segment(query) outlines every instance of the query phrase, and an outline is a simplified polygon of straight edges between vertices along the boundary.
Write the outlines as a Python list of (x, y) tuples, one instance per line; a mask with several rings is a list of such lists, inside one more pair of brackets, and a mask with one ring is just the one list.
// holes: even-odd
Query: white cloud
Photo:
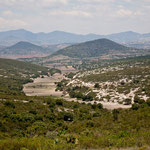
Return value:
[(10, 20), (11, 19), (7, 19), (0, 17), (0, 28), (6, 28), (4, 27), (11, 28), (24, 28), (28, 26), (29, 25), (25, 22), (21, 20), (16, 19)]
[(32, 7), (39, 6), (45, 6), (54, 5), (67, 4), (68, 2), (68, 0), (0, 0), (0, 4), (3, 6), (11, 6), (9, 7), (16, 6), (28, 6), (26, 7), (34, 6)]
[(114, 0), (77, 0), (78, 2), (91, 3), (89, 4), (96, 3), (110, 3), (116, 1)]
[(114, 17), (124, 18), (125, 17), (131, 17), (132, 18), (137, 16), (141, 16), (142, 14), (142, 12), (138, 11), (133, 11), (128, 9), (124, 9), (122, 8), (118, 10), (114, 15)]
[(72, 10), (68, 11), (70, 10), (66, 11), (56, 10), (58, 11), (53, 11), (48, 14), (53, 15), (60, 15), (65, 16), (63, 15), (67, 16), (71, 16), (84, 17), (92, 17), (92, 14), (89, 12), (82, 11), (78, 10)]
[(65, 31), (86, 33), (91, 32), (100, 33), (117, 32), (125, 30), (135, 30), (135, 31), (140, 29), (144, 31), (149, 30), (150, 22), (150, 0), (0, 0), (0, 30), (4, 29), (13, 28), (21, 28), (28, 27), (28, 29), (35, 31), (46, 31), (48, 32), (54, 30), (65, 30)]
[(8, 10), (4, 11), (2, 13), (3, 16), (11, 17), (15, 15), (14, 14), (12, 11)]

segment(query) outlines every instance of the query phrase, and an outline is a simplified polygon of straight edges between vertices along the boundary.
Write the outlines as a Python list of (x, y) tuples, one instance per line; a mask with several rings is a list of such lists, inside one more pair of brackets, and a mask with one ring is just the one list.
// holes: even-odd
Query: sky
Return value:
[(0, 31), (20, 29), (24, 28), (33, 32), (51, 32), (57, 30), (81, 34), (95, 33), (98, 34), (108, 34), (121, 32), (128, 31), (132, 31), (142, 33), (150, 33), (150, 0), (0, 0)]

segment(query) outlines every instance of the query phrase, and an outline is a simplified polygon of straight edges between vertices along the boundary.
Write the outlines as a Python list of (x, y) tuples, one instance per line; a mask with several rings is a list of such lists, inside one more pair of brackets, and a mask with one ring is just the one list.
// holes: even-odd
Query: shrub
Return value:
[(103, 105), (100, 103), (96, 106), (100, 109), (103, 109)]
[(63, 105), (63, 101), (61, 99), (57, 99), (56, 101), (56, 105), (58, 105), (62, 106)]
[(96, 109), (98, 107), (96, 106), (98, 105), (95, 104), (91, 105), (91, 107), (92, 109)]
[(146, 102), (149, 107), (150, 105), (150, 100), (149, 98)]
[(70, 91), (69, 94), (69, 95), (71, 98), (75, 98), (75, 92), (74, 91)]
[(131, 109), (134, 110), (138, 110), (139, 109), (139, 105), (137, 104), (133, 104)]
[(50, 97), (47, 101), (46, 99), (46, 102), (48, 105), (52, 103), (52, 99)]
[(114, 120), (118, 120), (119, 109), (118, 111), (118, 109), (114, 109), (112, 112)]
[(30, 110), (29, 113), (36, 115), (37, 114), (36, 110)]
[(71, 79), (73, 78), (75, 74), (71, 72), (72, 73), (70, 73), (66, 76)]
[(95, 113), (94, 112), (93, 117), (100, 117), (101, 116), (100, 113)]
[(83, 101), (92, 101), (96, 96), (97, 95), (93, 92), (91, 92), (86, 95), (82, 97)]
[(75, 94), (75, 97), (78, 99), (82, 99), (83, 97), (83, 96), (82, 92), (79, 92)]
[(90, 122), (87, 122), (86, 126), (87, 124), (87, 127), (94, 127), (94, 123), (92, 121), (88, 121)]
[(140, 98), (136, 96), (135, 95), (134, 102), (135, 103), (139, 103)]
[(124, 105), (130, 105), (131, 103), (131, 99), (128, 98), (124, 100)]
[(141, 104), (145, 103), (146, 102), (142, 99), (139, 99), (138, 103)]
[(48, 103), (49, 107), (50, 108), (55, 108), (56, 103), (52, 101), (51, 101)]
[(73, 114), (69, 113), (64, 113), (64, 121), (73, 121)]
[(4, 105), (12, 108), (15, 108), (15, 106), (14, 102), (10, 101), (8, 101), (8, 100), (4, 102)]
[(79, 105), (78, 104), (74, 104), (73, 108), (79, 108)]

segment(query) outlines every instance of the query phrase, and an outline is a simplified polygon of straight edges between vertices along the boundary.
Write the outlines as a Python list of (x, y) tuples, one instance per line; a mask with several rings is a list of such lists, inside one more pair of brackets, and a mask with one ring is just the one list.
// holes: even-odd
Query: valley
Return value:
[(108, 148), (116, 150), (121, 149), (127, 150), (131, 149), (135, 150), (143, 148), (149, 149), (149, 132), (150, 122), (149, 118), (150, 108), (150, 102), (149, 83), (150, 75), (149, 71), (150, 65), (150, 61), (149, 56), (142, 56), (134, 58), (120, 59), (105, 61), (87, 62), (86, 60), (79, 68), (79, 63), (74, 69), (68, 66), (63, 68), (64, 70), (61, 71), (57, 69), (44, 67), (29, 63), (15, 60), (4, 59), (0, 59), (0, 76), (1, 81), (0, 96), (0, 149), (7, 149), (19, 147), (18, 149), (25, 148), (30, 150), (40, 148), (44, 150), (53, 149), (80, 149), (84, 148), (91, 149), (103, 149)]
[[(103, 107), (109, 109), (127, 108), (131, 108), (133, 103), (143, 103), (149, 99), (150, 99), (149, 86), (149, 81), (150, 75), (149, 77), (150, 71), (149, 73), (150, 64), (149, 57), (143, 57), (138, 57), (135, 59), (131, 58), (111, 61), (107, 64), (104, 64), (104, 67), (100, 66), (86, 71), (80, 71), (79, 73), (75, 70), (68, 70), (62, 71), (62, 75), (55, 75), (51, 77), (39, 78), (35, 79), (33, 83), (28, 83), (30, 84), (25, 85), (24, 90), (27, 96), (63, 96), (64, 100), (77, 102), (82, 103), (99, 104), (99, 103), (103, 104)], [(74, 74), (71, 79), (66, 76), (70, 76), (70, 74)], [(92, 64), (87, 64), (87, 66), (92, 67)], [(57, 82), (57, 87), (55, 86)]]
[[(97, 99), (90, 101), (86, 101), (80, 100), (76, 98), (71, 98), (67, 93), (66, 95), (66, 91), (56, 91), (56, 83), (57, 83), (65, 79), (69, 79), (64, 76), (59, 74), (56, 74), (51, 77), (44, 76), (46, 77), (43, 78), (41, 77), (34, 79), (33, 83), (28, 83), (24, 85), (23, 92), (24, 92), (26, 96), (52, 96), (61, 97), (65, 100), (71, 102), (83, 103), (88, 104), (97, 104), (95, 103), (99, 104), (99, 103), (103, 105), (104, 108), (112, 110), (114, 109), (123, 108), (131, 108), (131, 105), (123, 105), (113, 101), (114, 102), (109, 101), (109, 103), (107, 100), (101, 101), (95, 100)], [(105, 95), (105, 93), (107, 94), (111, 94), (109, 92), (107, 93), (103, 91), (102, 90), (102, 94)], [(84, 86), (84, 84), (77, 84), (80, 86)], [(72, 83), (75, 81), (73, 80), (74, 81), (69, 81)], [(122, 97), (119, 95), (118, 95), (118, 96)], [(88, 83), (87, 84), (88, 86)]]
[[(122, 149), (127, 150), (131, 149), (136, 150), (148, 150), (150, 146), (150, 95), (150, 49), (140, 49), (124, 46), (107, 39), (99, 39), (95, 40), (73, 45), (63, 44), (45, 47), (38, 46), (31, 43), (21, 42), (13, 46), (2, 49), (0, 53), (6, 56), (13, 56), (16, 60), (0, 58), (0, 150), (6, 150), (10, 149), (15, 150), (43, 150), (56, 149), (60, 150), (64, 149), (69, 150), (75, 149), (79, 150), (86, 149), (110, 149), (115, 150)], [(46, 52), (47, 47), (53, 48)], [(19, 54), (22, 57), (15, 57)], [(31, 54), (31, 57), (26, 55)], [(45, 53), (46, 56), (41, 55)], [(36, 57), (38, 55), (41, 57)]]
[(0, 150), (150, 150), (150, 14), (150, 0), (46, 0), (0, 0)]

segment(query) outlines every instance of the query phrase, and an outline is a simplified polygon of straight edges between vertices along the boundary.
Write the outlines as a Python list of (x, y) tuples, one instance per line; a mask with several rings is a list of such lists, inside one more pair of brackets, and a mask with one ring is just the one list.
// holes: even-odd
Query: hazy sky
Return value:
[(143, 33), (150, 32), (150, 0), (0, 0), (0, 31), (7, 31), (5, 30), (24, 28), (34, 32), (50, 32), (56, 30), (61, 30), (69, 32), (85, 34), (88, 33), (107, 34), (112, 33), (132, 30), (133, 31)]

